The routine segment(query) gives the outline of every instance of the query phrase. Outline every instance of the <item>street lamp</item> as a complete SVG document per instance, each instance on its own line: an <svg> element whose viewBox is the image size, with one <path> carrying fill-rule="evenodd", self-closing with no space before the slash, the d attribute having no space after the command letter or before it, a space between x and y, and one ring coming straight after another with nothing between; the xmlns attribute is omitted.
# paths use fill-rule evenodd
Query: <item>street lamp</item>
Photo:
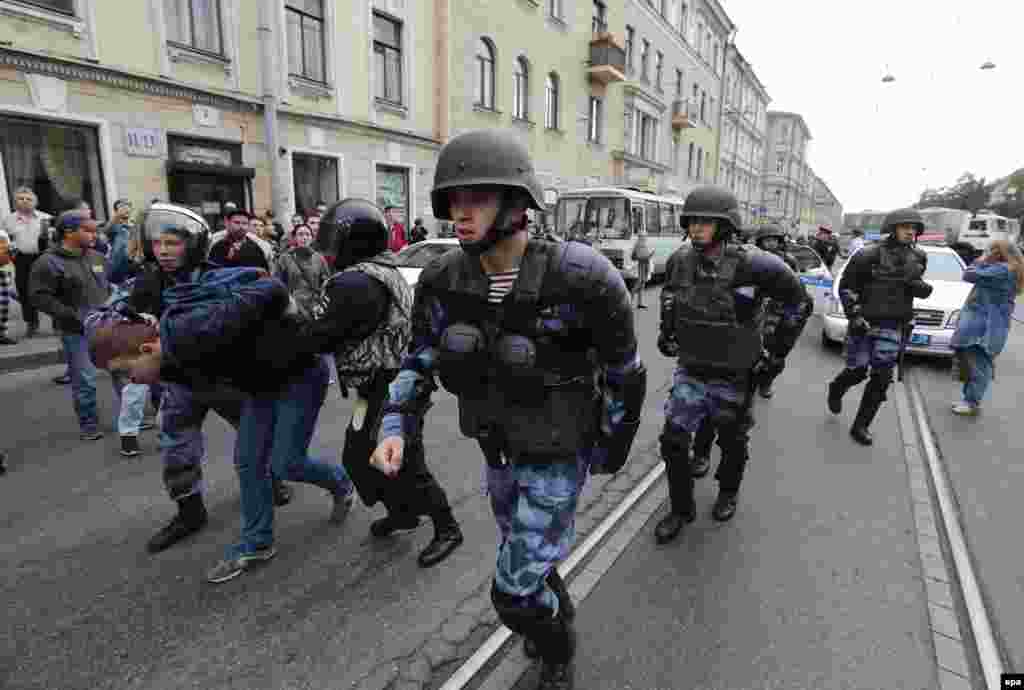
<svg viewBox="0 0 1024 690"><path fill-rule="evenodd" d="M990 70L995 68L995 64L989 60L988 60L982 64L980 68L982 70Z"/></svg>
<svg viewBox="0 0 1024 690"><path fill-rule="evenodd" d="M881 81L884 83L890 83L895 81L895 77L890 74L886 74L882 79Z"/></svg>

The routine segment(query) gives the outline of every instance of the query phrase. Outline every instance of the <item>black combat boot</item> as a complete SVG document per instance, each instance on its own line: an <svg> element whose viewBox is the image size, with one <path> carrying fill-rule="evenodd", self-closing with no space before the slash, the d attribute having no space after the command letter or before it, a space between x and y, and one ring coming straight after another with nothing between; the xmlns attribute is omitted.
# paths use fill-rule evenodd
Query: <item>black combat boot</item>
<svg viewBox="0 0 1024 690"><path fill-rule="evenodd" d="M695 502L693 497L694 487L694 481L691 464L688 457L684 456L676 461L666 460L666 472L669 484L670 504L670 512L658 522L655 528L655 536L657 544L665 544L675 539L685 525L694 521L696 516Z"/></svg>
<svg viewBox="0 0 1024 690"><path fill-rule="evenodd" d="M154 554L166 549L190 535L201 530L208 523L208 516L201 494L193 494L178 501L178 514L154 536L147 542L147 552Z"/></svg>
<svg viewBox="0 0 1024 690"><path fill-rule="evenodd" d="M274 506L279 507L284 506L290 503L293 497L292 490L282 481L275 478L272 480L273 496L273 500Z"/></svg>
<svg viewBox="0 0 1024 690"><path fill-rule="evenodd" d="M564 581L558 572L557 568L552 568L549 572L546 578L546 583L554 592L558 598L559 610L569 622L574 620L576 612L575 607L573 603ZM539 651L534 640L524 636L523 645L524 655L533 660L539 656Z"/></svg>
<svg viewBox="0 0 1024 690"><path fill-rule="evenodd" d="M853 386L863 381L866 376L866 371L861 369L854 369L846 368L839 373L833 381L829 383L827 401L830 412L834 414L840 414L842 410L842 399L846 392Z"/></svg>
<svg viewBox="0 0 1024 690"><path fill-rule="evenodd" d="M872 376L861 399L858 411L850 431L851 437L858 443L865 446L873 445L873 438L868 428L879 410L881 405L886 399L886 390L888 383L880 377Z"/></svg>
<svg viewBox="0 0 1024 690"><path fill-rule="evenodd" d="M444 515L433 518L435 533L433 538L426 548L419 555L417 561L420 567L425 568L438 564L446 558L459 546L463 543L464 538L459 525L449 511Z"/></svg>
<svg viewBox="0 0 1024 690"><path fill-rule="evenodd" d="M574 668L573 661L576 645L576 634L572 622L560 610L558 615L545 622L539 627L536 639L538 649L542 650L541 665L537 690L574 690Z"/></svg>
<svg viewBox="0 0 1024 690"><path fill-rule="evenodd" d="M709 472L710 466L710 459L709 455L698 455L694 454L691 466L691 471L694 478L703 478Z"/></svg>
<svg viewBox="0 0 1024 690"><path fill-rule="evenodd" d="M712 516L716 521L723 522L730 520L735 514L737 507L737 499L738 491L732 490L720 489L715 503L712 510Z"/></svg>

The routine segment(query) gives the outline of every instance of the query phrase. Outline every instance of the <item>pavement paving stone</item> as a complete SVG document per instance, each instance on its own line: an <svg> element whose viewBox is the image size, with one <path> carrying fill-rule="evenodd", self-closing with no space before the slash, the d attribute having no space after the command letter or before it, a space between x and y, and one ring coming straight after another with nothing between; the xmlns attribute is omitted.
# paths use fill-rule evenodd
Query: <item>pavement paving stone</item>
<svg viewBox="0 0 1024 690"><path fill-rule="evenodd" d="M926 583L927 593L929 601L942 606L952 608L954 604L951 589L948 583L938 582L934 580L926 578Z"/></svg>
<svg viewBox="0 0 1024 690"><path fill-rule="evenodd" d="M431 666L429 660L423 655L417 655L413 660L403 666L401 673L401 679L405 681L410 681L422 684L429 680L431 673Z"/></svg>
<svg viewBox="0 0 1024 690"><path fill-rule="evenodd" d="M456 615L445 622L441 629L441 634L444 639L453 644L457 644L469 636L469 634L477 624L477 619L473 616L461 613L457 613Z"/></svg>
<svg viewBox="0 0 1024 690"><path fill-rule="evenodd" d="M937 632L933 637L939 666L964 677L969 677L970 673L962 642L958 639L954 639Z"/></svg>
<svg viewBox="0 0 1024 690"><path fill-rule="evenodd" d="M458 613L468 615L474 617L478 617L483 610L491 606L490 598L483 594L479 594L469 598L462 602L457 609Z"/></svg>
<svg viewBox="0 0 1024 690"><path fill-rule="evenodd" d="M427 642L422 649L423 654L427 659L432 669L440 666L454 658L456 654L456 650L455 646L446 640L440 637L434 637Z"/></svg>
<svg viewBox="0 0 1024 690"><path fill-rule="evenodd" d="M945 669L939 669L940 690L973 690L972 686L969 680L963 676L951 672Z"/></svg>
<svg viewBox="0 0 1024 690"><path fill-rule="evenodd" d="M935 604L929 603L929 609L932 628L936 631L953 639L960 640L961 638L960 629L955 612L952 609Z"/></svg>
<svg viewBox="0 0 1024 690"><path fill-rule="evenodd" d="M358 686L358 690L385 690L391 686L398 677L400 668L397 664L388 664L377 669L367 678L359 682Z"/></svg>

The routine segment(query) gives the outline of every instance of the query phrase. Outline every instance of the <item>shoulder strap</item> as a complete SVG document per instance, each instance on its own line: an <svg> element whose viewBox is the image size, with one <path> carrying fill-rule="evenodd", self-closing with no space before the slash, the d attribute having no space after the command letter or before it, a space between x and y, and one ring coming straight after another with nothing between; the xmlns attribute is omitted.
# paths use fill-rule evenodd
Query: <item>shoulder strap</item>
<svg viewBox="0 0 1024 690"><path fill-rule="evenodd" d="M549 250L549 243L532 239L528 241L527 248L519 268L519 273L511 291L512 298L517 305L521 306L538 303L546 274L550 265L556 254Z"/></svg>

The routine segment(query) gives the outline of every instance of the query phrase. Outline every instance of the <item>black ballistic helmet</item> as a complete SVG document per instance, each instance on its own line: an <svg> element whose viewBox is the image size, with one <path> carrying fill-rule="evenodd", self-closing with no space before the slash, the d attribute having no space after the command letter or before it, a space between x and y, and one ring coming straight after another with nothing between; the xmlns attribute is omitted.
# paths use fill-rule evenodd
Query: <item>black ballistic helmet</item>
<svg viewBox="0 0 1024 690"><path fill-rule="evenodd" d="M738 209L738 202L736 198L731 192L724 188L712 185L706 185L693 190L686 198L680 218L680 225L684 228L688 228L691 221L702 219L713 219L717 221L717 226L714 238L715 243L727 240L730 235L738 231L742 224L742 219Z"/></svg>
<svg viewBox="0 0 1024 690"><path fill-rule="evenodd" d="M323 216L313 246L320 253L339 270L375 256L388 249L389 232L384 214L376 204L364 199L350 198L338 202L329 207Z"/></svg>
<svg viewBox="0 0 1024 690"><path fill-rule="evenodd" d="M891 233L896 226L906 224L914 226L915 230L915 238L919 236L923 233L925 226L923 218L919 212L912 208L905 208L892 211L886 215L880 233L881 234Z"/></svg>
<svg viewBox="0 0 1024 690"><path fill-rule="evenodd" d="M787 241L787 234L780 226L772 224L768 224L761 227L758 231L755 239L755 243L758 247L764 249L761 245L762 240L772 237L777 237L780 241L780 248L784 248Z"/></svg>
<svg viewBox="0 0 1024 690"><path fill-rule="evenodd" d="M141 229L144 255L147 261L156 261L153 245L159 238L161 234L168 233L176 234L186 241L186 251L183 269L190 270L197 268L205 261L209 251L210 239L210 229L204 218L190 208L168 203L154 202L141 214L138 225Z"/></svg>
<svg viewBox="0 0 1024 690"><path fill-rule="evenodd" d="M545 211L542 187L537 178L528 150L511 131L494 129L466 132L451 139L441 150L435 174L431 197L434 216L440 220L452 220L449 198L449 193L457 187L484 187L499 188L513 194L504 194L495 223L483 240L473 243L462 243L464 250L475 255L482 254L500 240L520 229L511 226L510 213L518 201L524 200L528 208Z"/></svg>

